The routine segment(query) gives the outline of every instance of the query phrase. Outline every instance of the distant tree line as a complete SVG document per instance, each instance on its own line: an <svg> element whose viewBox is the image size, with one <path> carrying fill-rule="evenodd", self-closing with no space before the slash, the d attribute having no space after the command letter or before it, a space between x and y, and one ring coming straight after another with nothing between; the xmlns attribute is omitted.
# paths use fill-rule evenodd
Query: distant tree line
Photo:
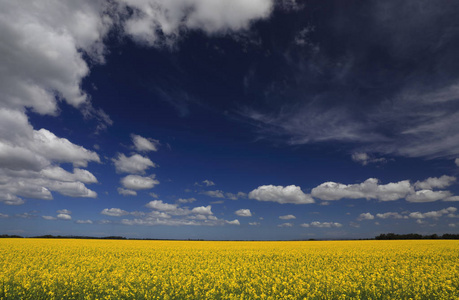
<svg viewBox="0 0 459 300"><path fill-rule="evenodd" d="M424 239L459 239L459 234L447 234L439 235L435 234L429 235L424 235L412 233L408 234L402 234L389 233L385 234L380 234L373 239L378 240L401 240ZM57 239L94 239L117 240L158 240L160 239L154 239L128 238L121 236L94 237L88 236L65 236L57 235L59 236L49 235L43 235L39 236L34 236L29 238ZM4 235L0 235L0 238L24 238L24 236L3 234ZM204 241L204 239L187 239L193 241ZM309 239L309 241L313 241L316 239ZM161 239L162 240L166 239Z"/></svg>
<svg viewBox="0 0 459 300"><path fill-rule="evenodd" d="M428 235L424 235L412 233L408 234L402 234L388 233L386 234L381 234L375 237L376 240L401 240L422 239L459 239L459 234L446 234L440 235L440 236L436 234Z"/></svg>

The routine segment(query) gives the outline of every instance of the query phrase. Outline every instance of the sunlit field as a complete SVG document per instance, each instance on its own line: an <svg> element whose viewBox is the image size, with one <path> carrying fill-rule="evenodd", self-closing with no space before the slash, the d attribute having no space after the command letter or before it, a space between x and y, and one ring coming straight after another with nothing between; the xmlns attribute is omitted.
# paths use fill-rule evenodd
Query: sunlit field
<svg viewBox="0 0 459 300"><path fill-rule="evenodd" d="M434 240L412 241L319 241L297 242L213 242L191 241L144 241L112 240L0 239L0 299L7 299L459 299L459 241Z"/></svg>

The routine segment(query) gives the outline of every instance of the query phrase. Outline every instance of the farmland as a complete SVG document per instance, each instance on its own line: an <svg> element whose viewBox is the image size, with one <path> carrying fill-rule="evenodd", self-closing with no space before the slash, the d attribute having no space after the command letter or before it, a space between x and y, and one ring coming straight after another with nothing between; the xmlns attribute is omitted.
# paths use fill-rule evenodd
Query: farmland
<svg viewBox="0 0 459 300"><path fill-rule="evenodd" d="M459 299L459 240L367 241L252 242L168 241L22 239L1 239L0 244L0 299L321 299Z"/></svg>

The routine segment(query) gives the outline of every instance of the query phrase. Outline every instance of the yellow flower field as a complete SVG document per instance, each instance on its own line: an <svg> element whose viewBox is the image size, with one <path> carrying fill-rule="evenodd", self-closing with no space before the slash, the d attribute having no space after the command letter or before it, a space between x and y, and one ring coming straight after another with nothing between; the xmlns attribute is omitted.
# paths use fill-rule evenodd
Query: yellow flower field
<svg viewBox="0 0 459 300"><path fill-rule="evenodd" d="M232 242L166 241L19 239L0 239L0 299L459 299L459 241L449 240L395 241L319 241L297 242Z"/></svg>

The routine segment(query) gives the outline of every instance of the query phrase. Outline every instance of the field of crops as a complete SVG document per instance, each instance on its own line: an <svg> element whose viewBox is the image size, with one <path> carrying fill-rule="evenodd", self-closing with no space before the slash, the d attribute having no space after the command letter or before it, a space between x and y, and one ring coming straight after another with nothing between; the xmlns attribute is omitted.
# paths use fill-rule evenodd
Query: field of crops
<svg viewBox="0 0 459 300"><path fill-rule="evenodd" d="M416 241L345 241L289 242L239 242L88 240L0 239L0 299L321 299L459 299L459 241L432 240Z"/></svg>

